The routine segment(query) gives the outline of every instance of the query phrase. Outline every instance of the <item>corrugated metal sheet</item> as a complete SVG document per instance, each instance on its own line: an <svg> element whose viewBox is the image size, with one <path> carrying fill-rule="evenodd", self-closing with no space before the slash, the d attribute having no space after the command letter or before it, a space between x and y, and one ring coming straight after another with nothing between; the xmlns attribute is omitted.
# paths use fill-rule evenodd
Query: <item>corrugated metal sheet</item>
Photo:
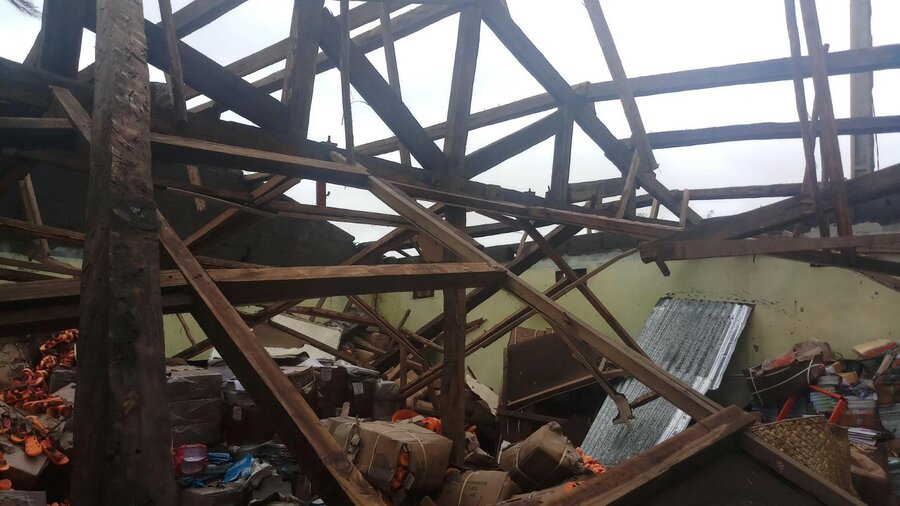
<svg viewBox="0 0 900 506"><path fill-rule="evenodd" d="M718 388L736 345L752 310L752 306L742 304L674 298L664 298L659 301L649 316L638 342L655 363L701 393ZM665 440L687 427L690 417L663 399L658 399L634 410L631 431L624 424L612 425L618 412L613 401L606 399L582 444L583 451L605 464L616 464ZM631 401L648 391L647 387L633 379L627 379L614 387Z"/></svg>

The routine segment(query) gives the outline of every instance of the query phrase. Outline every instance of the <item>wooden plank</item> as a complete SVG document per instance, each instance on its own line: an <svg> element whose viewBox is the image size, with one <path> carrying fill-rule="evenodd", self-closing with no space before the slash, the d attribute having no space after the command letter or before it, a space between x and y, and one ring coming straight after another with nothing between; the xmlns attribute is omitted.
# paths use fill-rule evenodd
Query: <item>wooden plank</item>
<svg viewBox="0 0 900 506"><path fill-rule="evenodd" d="M785 0L785 13L791 56L791 64L792 78L804 152L805 163L803 192L811 197L812 203L815 213L820 235L828 236L830 232L827 220L824 213L821 209L821 199L819 192L816 169L815 150L815 138L813 137L811 124L809 120L804 85L800 67L801 47L794 0ZM799 234L799 230L795 227L795 236Z"/></svg>
<svg viewBox="0 0 900 506"><path fill-rule="evenodd" d="M161 17L161 24L164 31L169 62L169 70L167 74L172 96L173 108L176 117L182 123L187 123L187 115L184 80L178 45L179 39L176 33L177 28L174 21L171 0L159 0L159 6Z"/></svg>
<svg viewBox="0 0 900 506"><path fill-rule="evenodd" d="M637 174L641 167L640 153L635 151L630 167L624 181L624 185L622 189L621 197L618 203L615 218L621 219L626 218L626 213L629 219L634 216L636 207L635 202L636 178Z"/></svg>
<svg viewBox="0 0 900 506"><path fill-rule="evenodd" d="M467 356L490 345L536 314L532 307L525 305L499 322L466 345L465 354ZM637 252L632 249L614 257L582 276L574 283L567 278L562 279L543 292L555 301L575 288L575 284L585 283L590 279L618 261ZM438 365L424 373L400 393L404 397L415 392L434 379L442 366Z"/></svg>
<svg viewBox="0 0 900 506"><path fill-rule="evenodd" d="M316 307L301 307L303 306L288 310L292 313L307 315L315 317L361 324L368 325L377 325L377 321L367 316L360 314L337 311Z"/></svg>
<svg viewBox="0 0 900 506"><path fill-rule="evenodd" d="M225 68L239 77L243 77L287 59L291 39L287 37L256 52L239 59L229 64ZM378 19L382 6L370 4L363 4L351 9L349 16L349 25L353 30ZM283 88L283 82L286 77L286 72L282 70L265 78L266 87L265 91L276 91ZM317 72L322 72L333 67L328 59L323 53L319 53L317 60ZM394 11L406 6L407 2L398 1L391 4L390 10ZM201 110L216 106L213 101L194 108ZM196 91L188 96L189 99L199 95ZM359 35L355 39L361 44L363 35ZM258 80L254 85L263 86ZM272 82L278 80L277 84Z"/></svg>
<svg viewBox="0 0 900 506"><path fill-rule="evenodd" d="M318 493L331 504L381 504L379 496L330 435L298 391L281 371L278 366L187 248L162 215L158 215L160 230L160 239L168 254L189 281L198 303L193 313L198 322L256 403L270 413L276 431L302 467Z"/></svg>
<svg viewBox="0 0 900 506"><path fill-rule="evenodd" d="M792 79L790 58L776 59L699 69L684 70L668 73L630 78L628 83L635 96L647 96L746 84L774 82ZM900 44L834 52L826 55L826 59L829 75L839 75L900 67ZM472 129L488 126L556 108L558 104L548 92L472 114L469 123ZM586 99L593 101L610 101L619 99L615 83L608 81L599 83L586 83ZM397 150L396 138L388 138L359 146L359 152L375 156ZM446 122L426 127L426 131L432 139L441 139L446 133ZM802 77L811 76L808 57L801 59Z"/></svg>
<svg viewBox="0 0 900 506"><path fill-rule="evenodd" d="M560 105L568 107L572 110L575 120L584 132L603 150L606 157L625 175L628 169L632 156L631 149L614 137L607 127L602 123L591 108L587 107L586 103L568 84L512 19L500 0L490 0L482 3L485 21L497 37L526 69L554 98ZM680 211L677 203L671 200L668 190L650 173L639 174L638 180L643 188L676 214ZM695 213L691 212L687 220L693 223L702 219Z"/></svg>
<svg viewBox="0 0 900 506"><path fill-rule="evenodd" d="M60 274L76 277L80 276L82 270L61 262L49 263L51 262L38 262L24 261L0 256L0 265L3 265L12 267L40 272L44 272Z"/></svg>
<svg viewBox="0 0 900 506"><path fill-rule="evenodd" d="M628 332L584 282L579 282L579 277L566 261L536 228L526 221L520 219L518 221L522 228L535 242L564 274L575 286L575 287L626 345L637 352L646 356L646 354Z"/></svg>
<svg viewBox="0 0 900 506"><path fill-rule="evenodd" d="M421 199L461 206L473 211L499 213L534 220L580 226L593 229L624 233L642 239L658 238L668 236L679 230L675 227L650 223L645 223L629 220L612 218L598 214L592 210L581 208L572 211L546 207L522 205L508 202L471 197L465 195L416 186L400 184L399 186L407 193Z"/></svg>
<svg viewBox="0 0 900 506"><path fill-rule="evenodd" d="M359 297L354 295L349 297L350 301L359 308L371 318L377 322L376 324L383 332L387 334L401 347L408 353L413 355L425 365L427 362L426 358L407 340L405 336L391 324L371 306Z"/></svg>
<svg viewBox="0 0 900 506"><path fill-rule="evenodd" d="M185 37L214 21L247 0L193 0L173 14L176 35L178 39ZM83 81L94 81L94 65L93 63L78 72L78 80ZM185 98L189 99L198 94L192 90L186 90L192 94Z"/></svg>
<svg viewBox="0 0 900 506"><path fill-rule="evenodd" d="M220 291L235 305L288 300L292 298L390 292L403 292L426 288L463 287L482 286L495 282L503 276L499 268L481 263L443 263L429 264L354 266L215 268L208 275L218 286ZM76 305L80 298L79 280L60 280L50 283L6 285L0 286L0 302L4 311L25 307L50 309L62 305ZM163 294L184 293L188 288L186 280L175 271L162 271L157 282Z"/></svg>
<svg viewBox="0 0 900 506"><path fill-rule="evenodd" d="M560 132L562 117L560 113L554 112L517 131L474 151L466 156L463 164L466 177L471 178L476 176L523 152Z"/></svg>
<svg viewBox="0 0 900 506"><path fill-rule="evenodd" d="M554 145L550 189L547 196L551 201L567 202L569 178L571 161L574 119L570 110L564 107L560 110L561 116L559 129L554 140Z"/></svg>
<svg viewBox="0 0 900 506"><path fill-rule="evenodd" d="M81 289L87 296L80 302L78 390L76 394L74 442L78 447L79 465L72 468L72 501L77 504L171 504L177 501L171 458L171 439L165 392L164 350L155 209L151 180L149 133L150 127L150 93L141 1L97 0L96 45L97 77L92 128L83 267Z"/></svg>
<svg viewBox="0 0 900 506"><path fill-rule="evenodd" d="M538 311L546 321L560 332L565 333L574 341L586 344L671 402L690 416L701 419L719 409L707 399L641 355L620 343L598 333L572 314L507 270L503 288ZM459 234L390 184L372 177L371 191L385 203L449 249L468 261L494 262Z"/></svg>
<svg viewBox="0 0 900 506"><path fill-rule="evenodd" d="M174 13L174 25L176 29L176 34L179 39L187 36L212 22L245 2L247 0L193 0Z"/></svg>
<svg viewBox="0 0 900 506"><path fill-rule="evenodd" d="M21 236L30 237L37 237L62 242L69 244L76 244L81 245L84 241L84 234L63 229L44 225L37 225L29 222L11 218L0 217L0 230L9 233Z"/></svg>
<svg viewBox="0 0 900 506"><path fill-rule="evenodd" d="M733 447L743 431L755 421L754 417L734 406L730 406L717 413L713 414L658 445L620 464L607 469L602 476L594 477L568 493L563 500L548 501L547 504L573 506L592 504L619 505L644 503L662 490L695 471L705 463Z"/></svg>
<svg viewBox="0 0 900 506"><path fill-rule="evenodd" d="M358 366L359 362L349 353L343 352L301 332L287 326L274 321L270 321L265 324L298 339L311 346L332 355L337 359L341 359Z"/></svg>
<svg viewBox="0 0 900 506"><path fill-rule="evenodd" d="M644 246L643 254L645 261L654 257L652 250L664 242L694 239L718 239L741 238L756 235L812 217L813 213L802 196L796 196L740 214L721 218L696 225L686 230ZM847 182L847 193L850 204L857 204L900 192L900 165L894 165L871 174L855 178ZM828 212L831 208L831 200L823 199L823 211Z"/></svg>
<svg viewBox="0 0 900 506"><path fill-rule="evenodd" d="M394 37L392 29L391 14L392 7L397 2L385 2L382 6L380 17L380 21L382 33L382 40L388 76L388 81L391 87L402 100L402 94L397 60L394 41ZM403 165L412 165L409 151L406 147L401 145L399 149L400 160Z"/></svg>
<svg viewBox="0 0 900 506"><path fill-rule="evenodd" d="M229 103L235 112L261 127L277 131L286 131L288 124L288 111L282 103L226 70L220 65L180 40L178 46L183 67L185 84L214 99ZM145 27L149 63L165 72L170 71L166 40L163 28L145 20ZM86 19L85 27L93 30L93 19Z"/></svg>
<svg viewBox="0 0 900 506"><path fill-rule="evenodd" d="M823 168L829 175L833 206L839 235L852 235L852 222L842 166L840 149L830 89L823 45L814 1L800 0L801 12L812 72L812 76L820 118L820 148Z"/></svg>
<svg viewBox="0 0 900 506"><path fill-rule="evenodd" d="M26 219L30 223L39 226L43 226L43 221L30 174L26 174L24 178L19 183L20 196ZM46 238L38 238L35 242L37 258L48 258L50 255L50 249Z"/></svg>
<svg viewBox="0 0 900 506"><path fill-rule="evenodd" d="M198 166L194 165L186 165L186 171L189 183L196 186L202 186L202 181ZM203 212L206 208L206 201L196 197L194 200L197 212Z"/></svg>
<svg viewBox="0 0 900 506"><path fill-rule="evenodd" d="M777 237L761 237L757 239L715 239L680 241L668 243L658 251L657 258L664 261L751 255L781 253L822 249L827 250L862 247L891 246L900 244L900 234L892 233L866 235L810 238L806 237L791 238Z"/></svg>
<svg viewBox="0 0 900 506"><path fill-rule="evenodd" d="M354 87L384 122L401 140L411 153L426 169L444 171L447 167L447 160L434 143L428 137L418 122L396 93L368 60L362 50L352 41L348 44L350 75L350 80ZM340 61L341 39L341 31L337 21L331 14L323 9L320 46L328 57L334 62Z"/></svg>
<svg viewBox="0 0 900 506"><path fill-rule="evenodd" d="M281 100L287 106L290 117L290 134L303 140L308 137L309 120L316 73L315 69L321 25L320 12L324 5L324 0L307 1L295 0L293 7L290 36L286 61L286 78Z"/></svg>
<svg viewBox="0 0 900 506"><path fill-rule="evenodd" d="M82 42L82 21L85 9L90 8L91 3L78 0L47 0L43 4L38 66L42 69L69 78L75 78L77 74Z"/></svg>
<svg viewBox="0 0 900 506"><path fill-rule="evenodd" d="M633 93L630 88L626 74L609 27L598 0L587 0L584 4L589 16L617 91L627 120L641 165L637 167L634 171L654 171L658 165L655 160L645 128Z"/></svg>

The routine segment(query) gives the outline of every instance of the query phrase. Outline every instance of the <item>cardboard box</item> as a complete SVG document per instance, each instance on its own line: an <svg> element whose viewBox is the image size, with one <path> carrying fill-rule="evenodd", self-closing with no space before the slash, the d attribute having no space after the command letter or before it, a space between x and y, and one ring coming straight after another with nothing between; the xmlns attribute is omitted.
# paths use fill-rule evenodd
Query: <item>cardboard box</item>
<svg viewBox="0 0 900 506"><path fill-rule="evenodd" d="M173 448L185 444L192 444L196 443L205 444L209 446L217 444L222 441L222 422L221 421L197 423L193 424L172 426L172 430Z"/></svg>
<svg viewBox="0 0 900 506"><path fill-rule="evenodd" d="M220 397L222 390L222 374L191 366L168 366L167 373L166 395L169 402Z"/></svg>
<svg viewBox="0 0 900 506"><path fill-rule="evenodd" d="M177 401L168 403L170 415L170 421L172 425L184 425L208 422L221 422L222 419L224 406L222 398L218 397L214 398L189 400L183 401Z"/></svg>
<svg viewBox="0 0 900 506"><path fill-rule="evenodd" d="M243 494L240 489L228 487L227 488L207 487L202 488L190 488L182 490L181 499L181 506L239 506L246 503L243 500Z"/></svg>
<svg viewBox="0 0 900 506"><path fill-rule="evenodd" d="M246 391L225 390L224 395L224 406L223 437L226 442L237 445L261 443L268 441L274 437L275 433L270 416L262 409L255 404Z"/></svg>
<svg viewBox="0 0 900 506"><path fill-rule="evenodd" d="M0 492L0 506L47 506L46 492L42 491L20 491L8 491Z"/></svg>
<svg viewBox="0 0 900 506"><path fill-rule="evenodd" d="M354 463L372 484L383 491L390 491L390 483L396 471L400 451L408 451L410 455L409 473L403 487L414 493L425 494L436 491L442 485L448 464L452 444L450 440L438 434L414 424L377 421L369 422L360 422L350 417L337 417L323 422L341 446L347 448L349 454Z"/></svg>
<svg viewBox="0 0 900 506"><path fill-rule="evenodd" d="M319 416L324 417L330 417L339 416L344 402L347 401L348 394L347 377L347 371L343 367L335 366L315 367L315 381L317 392L317 403L319 410Z"/></svg>
<svg viewBox="0 0 900 506"><path fill-rule="evenodd" d="M523 441L509 447L502 452L499 459L499 467L508 472L513 480L525 491L531 491L553 485L584 470L583 460L568 439L563 435L561 426L555 422L549 422Z"/></svg>
<svg viewBox="0 0 900 506"><path fill-rule="evenodd" d="M452 473L448 475L436 498L437 506L480 506L491 505L509 498L514 494L520 492L517 484L511 480L508 473L504 471L470 471L463 473Z"/></svg>
<svg viewBox="0 0 900 506"><path fill-rule="evenodd" d="M350 405L349 415L364 418L371 418L373 414L374 394L376 380L372 378L367 378L363 379L348 379L348 390L347 394Z"/></svg>

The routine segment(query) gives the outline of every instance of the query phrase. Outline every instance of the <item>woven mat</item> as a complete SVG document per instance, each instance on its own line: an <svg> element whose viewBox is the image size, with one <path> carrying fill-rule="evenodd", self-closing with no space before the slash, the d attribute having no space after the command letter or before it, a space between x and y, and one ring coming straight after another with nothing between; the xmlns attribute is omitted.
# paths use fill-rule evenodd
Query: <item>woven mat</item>
<svg viewBox="0 0 900 506"><path fill-rule="evenodd" d="M824 417L815 416L786 420L769 424L758 424L750 427L749 430L821 476L854 495L856 490L852 487L850 467L850 449L846 428L828 423Z"/></svg>

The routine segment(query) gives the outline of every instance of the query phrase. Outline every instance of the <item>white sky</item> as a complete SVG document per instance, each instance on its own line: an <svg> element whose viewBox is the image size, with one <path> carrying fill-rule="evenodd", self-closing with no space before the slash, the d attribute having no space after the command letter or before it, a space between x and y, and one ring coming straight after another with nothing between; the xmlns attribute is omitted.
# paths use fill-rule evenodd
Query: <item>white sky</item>
<svg viewBox="0 0 900 506"><path fill-rule="evenodd" d="M602 0L602 5L629 77L784 57L789 55L782 0ZM802 181L803 154L800 140L738 142L656 150L659 179L671 189L700 188ZM652 132L770 121L797 121L791 82L787 81L637 98L647 131ZM507 0L515 20L570 84L611 80L581 0ZM423 127L446 120L458 16L452 16L396 43L404 100ZM292 0L250 0L183 40L224 66L284 38L289 31ZM483 25L472 110L479 111L545 91ZM544 194L549 185L552 138L477 177L476 181ZM334 70L317 76L309 138L343 143L339 78ZM4 2L0 2L0 56L22 62L40 27L40 21L20 15ZM576 125L570 182L616 177L619 173ZM849 48L849 0L818 1L822 38L835 52ZM900 43L894 24L900 17L900 1L872 0L874 45ZM892 92L900 87L900 69L875 72L874 104L876 116L900 114L900 102ZM390 136L390 132L354 90L353 112L355 141L360 144ZM365 191L329 185L331 206L386 212L390 210ZM522 127L547 113L471 131L468 150L473 151ZM691 206L702 215L725 215L750 209L778 199L694 202ZM631 135L618 101L597 103L597 115L620 139ZM884 167L900 161L900 133L877 136L878 165ZM849 117L849 77L838 76L830 79L837 118ZM377 239L389 229L367 225L338 224L362 242ZM314 203L314 183L305 181L287 194L301 202ZM81 67L93 61L94 35L85 31ZM144 0L145 14L149 20L159 21L157 1ZM373 64L386 75L382 50L368 53ZM845 172L849 173L849 137L841 137ZM517 236L507 235L485 239L486 245L517 241ZM283 62L246 77L251 81L283 67ZM490 221L469 212L470 225ZM163 74L151 67L151 80L163 81ZM337 13L338 1L328 0L325 5ZM190 1L172 0L176 11ZM222 119L244 121L231 112ZM811 82L807 80L807 97L813 96ZM198 96L189 106L206 101Z"/></svg>

